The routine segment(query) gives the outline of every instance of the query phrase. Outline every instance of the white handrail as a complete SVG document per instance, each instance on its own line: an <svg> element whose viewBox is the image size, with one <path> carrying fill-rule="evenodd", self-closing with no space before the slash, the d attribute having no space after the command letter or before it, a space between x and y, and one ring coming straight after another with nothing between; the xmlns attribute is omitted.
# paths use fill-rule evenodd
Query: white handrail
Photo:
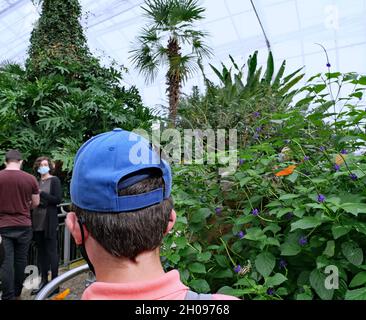
<svg viewBox="0 0 366 320"><path fill-rule="evenodd" d="M68 271L54 279L41 289L37 295L36 294L35 300L44 300L48 298L51 293L63 283L81 274L90 270L87 264L83 265Z"/></svg>

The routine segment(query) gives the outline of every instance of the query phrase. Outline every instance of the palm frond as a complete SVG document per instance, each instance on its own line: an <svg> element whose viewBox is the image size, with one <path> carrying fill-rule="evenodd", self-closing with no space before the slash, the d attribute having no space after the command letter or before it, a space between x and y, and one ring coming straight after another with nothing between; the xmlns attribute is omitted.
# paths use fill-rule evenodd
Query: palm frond
<svg viewBox="0 0 366 320"><path fill-rule="evenodd" d="M197 0L176 0L172 1L170 15L170 25L177 25L183 22L186 23L192 23L196 21L204 19L203 13L205 10L204 8L199 6Z"/></svg>
<svg viewBox="0 0 366 320"><path fill-rule="evenodd" d="M199 6L197 0L146 0L145 4L142 8L145 12L145 16L152 21L155 26L167 28L171 30L178 28L179 24L183 23L187 25L204 18L202 14L205 10L204 8Z"/></svg>
<svg viewBox="0 0 366 320"><path fill-rule="evenodd" d="M187 81L189 77L198 72L199 68L195 55L187 54L187 55L181 56L177 56L170 59L170 66L169 73L179 73L183 82Z"/></svg>
<svg viewBox="0 0 366 320"><path fill-rule="evenodd" d="M158 33L158 29L154 27L149 27L151 28L142 28L140 35L138 38L138 42L145 44L148 44L153 45L161 41L161 38Z"/></svg>
<svg viewBox="0 0 366 320"><path fill-rule="evenodd" d="M145 44L139 48L131 51L132 54L131 59L135 65L141 75L142 74L146 79L146 82L153 82L157 75L160 62L157 55L153 52L149 46Z"/></svg>
<svg viewBox="0 0 366 320"><path fill-rule="evenodd" d="M168 23L169 19L168 18L170 10L171 5L170 1L164 0L146 0L145 3L145 7L141 7L145 12L145 16L154 23L154 25L161 27L162 26L166 26L170 23Z"/></svg>

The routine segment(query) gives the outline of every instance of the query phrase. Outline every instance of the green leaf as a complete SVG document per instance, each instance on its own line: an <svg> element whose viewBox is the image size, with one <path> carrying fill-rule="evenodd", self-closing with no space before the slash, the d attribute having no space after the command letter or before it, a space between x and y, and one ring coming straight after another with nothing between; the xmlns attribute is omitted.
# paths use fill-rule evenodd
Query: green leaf
<svg viewBox="0 0 366 320"><path fill-rule="evenodd" d="M205 253L201 253L197 254L197 260L200 262L205 262L209 261L211 257L211 253L209 252L203 252Z"/></svg>
<svg viewBox="0 0 366 320"><path fill-rule="evenodd" d="M255 261L255 265L258 272L264 277L266 277L270 275L275 266L275 257L269 252L263 252L258 255Z"/></svg>
<svg viewBox="0 0 366 320"><path fill-rule="evenodd" d="M273 207L279 207L283 204L281 202L276 200L277 201L273 201L267 204L266 207L270 208Z"/></svg>
<svg viewBox="0 0 366 320"><path fill-rule="evenodd" d="M366 76L363 76L359 78L357 82L359 83L357 84L366 85Z"/></svg>
<svg viewBox="0 0 366 320"><path fill-rule="evenodd" d="M244 186L254 178L251 177L245 177L239 180L240 187L243 187Z"/></svg>
<svg viewBox="0 0 366 320"><path fill-rule="evenodd" d="M315 269L311 272L310 277L310 283L312 287L318 295L322 300L331 300L333 296L334 293L334 289L326 289L325 285L326 277L320 270L316 269Z"/></svg>
<svg viewBox="0 0 366 320"><path fill-rule="evenodd" d="M212 277L215 278L232 278L233 276L233 271L230 269L224 269L226 270L221 270L212 274Z"/></svg>
<svg viewBox="0 0 366 320"><path fill-rule="evenodd" d="M352 228L351 226L346 226L334 225L331 230L332 230L333 237L335 240L350 232Z"/></svg>
<svg viewBox="0 0 366 320"><path fill-rule="evenodd" d="M302 208L296 208L293 212L296 217L302 218L303 216L306 212L306 210Z"/></svg>
<svg viewBox="0 0 366 320"><path fill-rule="evenodd" d="M354 290L348 290L345 295L345 300L366 300L366 287L362 288Z"/></svg>
<svg viewBox="0 0 366 320"><path fill-rule="evenodd" d="M264 233L268 231L271 231L274 235L279 231L281 230L281 227L276 224L271 224L269 225L263 229L263 231Z"/></svg>
<svg viewBox="0 0 366 320"><path fill-rule="evenodd" d="M278 240L275 238L270 237L266 239L264 243L266 245L271 245L280 247L280 243L279 240Z"/></svg>
<svg viewBox="0 0 366 320"><path fill-rule="evenodd" d="M265 79L266 83L270 84L271 83L274 72L274 64L272 52L269 52L267 63L267 67Z"/></svg>
<svg viewBox="0 0 366 320"><path fill-rule="evenodd" d="M283 61L281 67L280 67L278 72L273 82L273 85L272 85L274 89L276 89L280 86L280 82L283 76L285 69L286 65L286 61Z"/></svg>
<svg viewBox="0 0 366 320"><path fill-rule="evenodd" d="M297 294L296 296L296 300L304 301L305 300L312 300L313 298L312 296L306 293L300 293L302 294Z"/></svg>
<svg viewBox="0 0 366 320"><path fill-rule="evenodd" d="M235 289L228 286L224 286L217 291L218 294L231 295L231 296L240 297L246 294L254 293L255 289L251 288L245 289Z"/></svg>
<svg viewBox="0 0 366 320"><path fill-rule="evenodd" d="M280 196L280 198L278 199L283 200L289 200L294 199L300 197L300 195L296 194L287 194Z"/></svg>
<svg viewBox="0 0 366 320"><path fill-rule="evenodd" d="M354 223L353 225L357 232L364 233L362 234L366 235L366 224L364 222L360 222L358 223Z"/></svg>
<svg viewBox="0 0 366 320"><path fill-rule="evenodd" d="M350 288L352 288L360 286L366 284L366 273L365 271L361 271L363 272L360 272L354 277L349 285Z"/></svg>
<svg viewBox="0 0 366 320"><path fill-rule="evenodd" d="M226 267L230 266L230 263L228 261L227 257L223 255L215 255L214 257L218 265L223 268L228 268Z"/></svg>
<svg viewBox="0 0 366 320"><path fill-rule="evenodd" d="M235 224L240 225L240 224L244 224L254 221L256 217L254 215L250 214L250 215L240 217L236 220Z"/></svg>
<svg viewBox="0 0 366 320"><path fill-rule="evenodd" d="M286 281L287 279L284 275L280 273L276 273L274 276L267 278L265 282L265 286L270 287L274 287L279 285Z"/></svg>
<svg viewBox="0 0 366 320"><path fill-rule="evenodd" d="M276 215L279 219L280 218L290 212L293 212L293 208L282 208L278 210Z"/></svg>
<svg viewBox="0 0 366 320"><path fill-rule="evenodd" d="M179 237L174 240L174 241L176 244L178 248L184 248L187 244L187 239L184 237Z"/></svg>
<svg viewBox="0 0 366 320"><path fill-rule="evenodd" d="M341 247L343 255L345 256L348 261L354 265L358 266L362 264L363 260L363 252L361 248L359 248L358 244L352 241L347 241L349 242L342 243Z"/></svg>
<svg viewBox="0 0 366 320"><path fill-rule="evenodd" d="M191 222L194 223L204 222L206 218L210 216L212 212L211 211L209 208L200 208L198 211L193 214L191 218Z"/></svg>
<svg viewBox="0 0 366 320"><path fill-rule="evenodd" d="M335 248L335 241L331 240L327 242L327 245L323 253L325 255L329 257L333 257L334 256Z"/></svg>
<svg viewBox="0 0 366 320"><path fill-rule="evenodd" d="M284 256L294 256L298 254L301 250L301 247L296 243L290 242L286 242L281 245L281 255Z"/></svg>
<svg viewBox="0 0 366 320"><path fill-rule="evenodd" d="M247 277L245 278L240 279L234 284L237 286L251 287L255 287L256 286L256 282L254 280Z"/></svg>
<svg viewBox="0 0 366 320"><path fill-rule="evenodd" d="M189 287L192 288L195 292L200 293L206 293L210 292L210 287L206 280L202 279L195 279L191 281L190 280Z"/></svg>
<svg viewBox="0 0 366 320"><path fill-rule="evenodd" d="M294 173L290 175L285 179L288 180L293 183L296 181L299 176L299 175L298 173Z"/></svg>
<svg viewBox="0 0 366 320"><path fill-rule="evenodd" d="M339 206L347 212L352 214L356 216L358 216L359 213L366 213L366 204L364 203L344 203Z"/></svg>
<svg viewBox="0 0 366 320"><path fill-rule="evenodd" d="M251 228L247 229L247 234L246 232L245 239L247 240L258 241L262 241L266 239L268 237L264 234L263 230L257 227L253 227L255 228Z"/></svg>
<svg viewBox="0 0 366 320"><path fill-rule="evenodd" d="M188 265L188 268L191 272L196 273L206 273L206 269L204 265L200 263L196 263L198 262Z"/></svg>
<svg viewBox="0 0 366 320"><path fill-rule="evenodd" d="M175 254L172 255L167 258L175 264L177 264L180 260L181 257L179 256L181 255Z"/></svg>
<svg viewBox="0 0 366 320"><path fill-rule="evenodd" d="M307 229L314 228L322 224L322 219L318 217L305 217L291 224L291 232L298 229L303 229L301 230Z"/></svg>

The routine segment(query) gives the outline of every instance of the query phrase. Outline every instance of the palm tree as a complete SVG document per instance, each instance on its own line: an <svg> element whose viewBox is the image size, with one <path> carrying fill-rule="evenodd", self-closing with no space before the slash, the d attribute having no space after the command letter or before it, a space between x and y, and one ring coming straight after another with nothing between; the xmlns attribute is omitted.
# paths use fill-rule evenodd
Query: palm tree
<svg viewBox="0 0 366 320"><path fill-rule="evenodd" d="M197 0L145 0L145 7L141 7L145 11L145 15L149 20L149 26L142 29L141 35L137 38L136 49L132 51L132 60L139 72L145 76L147 82L153 82L158 74L160 65L167 68L166 77L167 92L169 100L169 119L172 126L175 126L181 86L191 75L198 71L200 62L202 58L211 56L211 50L205 45L204 40L206 33L198 29L195 23L204 18L203 13L205 9L199 6Z"/></svg>

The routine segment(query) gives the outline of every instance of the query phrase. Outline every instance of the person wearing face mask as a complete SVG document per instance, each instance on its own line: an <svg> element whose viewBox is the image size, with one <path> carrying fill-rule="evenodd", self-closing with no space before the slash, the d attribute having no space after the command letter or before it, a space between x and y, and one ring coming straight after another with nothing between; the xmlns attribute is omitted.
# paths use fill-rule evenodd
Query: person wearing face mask
<svg viewBox="0 0 366 320"><path fill-rule="evenodd" d="M48 271L51 269L52 280L58 276L59 261L57 240L58 218L58 214L57 205L61 203L62 199L62 189L60 180L58 177L51 175L53 169L53 165L51 161L48 157L38 157L34 164L34 171L37 172L40 195L40 205L32 211L32 217L33 237L38 250L37 259L38 266L40 269L42 280L38 289L34 289L31 293L36 295L48 282Z"/></svg>

